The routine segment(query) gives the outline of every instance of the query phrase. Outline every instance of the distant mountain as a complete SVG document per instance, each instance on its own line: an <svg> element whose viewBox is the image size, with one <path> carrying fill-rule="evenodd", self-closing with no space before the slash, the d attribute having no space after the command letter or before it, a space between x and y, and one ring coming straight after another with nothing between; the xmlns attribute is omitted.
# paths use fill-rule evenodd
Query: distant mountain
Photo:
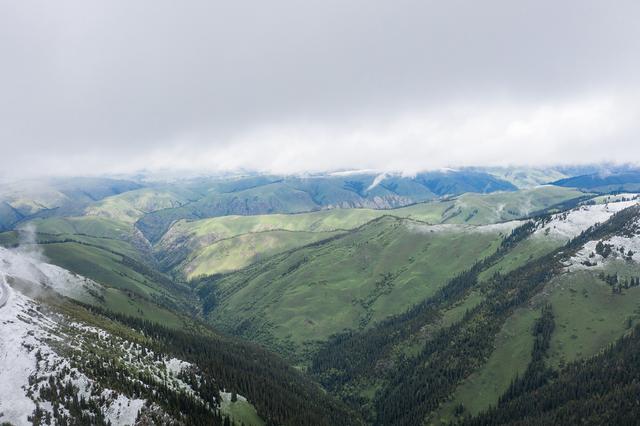
<svg viewBox="0 0 640 426"><path fill-rule="evenodd" d="M19 212L7 202L0 202L0 231L4 231L12 229L14 225L22 219L23 215Z"/></svg>
<svg viewBox="0 0 640 426"><path fill-rule="evenodd" d="M477 170L485 172L511 183L521 189L533 188L542 185L548 184L554 181L578 174L583 174L587 172L577 173L573 173L569 170L560 169L555 167L544 167L540 168L526 167L493 167L491 168L478 168Z"/></svg>
<svg viewBox="0 0 640 426"><path fill-rule="evenodd" d="M601 192L628 191L633 192L640 191L640 170L622 170L624 171L605 172L601 172L582 175L563 179L553 182L554 185L560 186L577 188L597 192Z"/></svg>
<svg viewBox="0 0 640 426"><path fill-rule="evenodd" d="M481 193L488 193L500 191L514 191L518 189L515 185L485 172L471 171L453 171L422 173L416 176L415 181L422 184L435 194L439 196L446 196L457 195L468 192Z"/></svg>
<svg viewBox="0 0 640 426"><path fill-rule="evenodd" d="M484 172L454 171L421 173L414 177L382 174L351 173L306 177L249 177L210 182L199 199L176 208L162 209L143 216L136 225L150 241L157 242L174 222L181 219L191 220L230 215L251 215L281 213L296 213L337 208L362 208L383 209L394 208L442 197L459 195L466 192L485 193L500 191L513 191L517 189L513 184ZM199 188L205 188L205 183L200 183Z"/></svg>
<svg viewBox="0 0 640 426"><path fill-rule="evenodd" d="M15 224L24 219L35 217L41 217L69 215L81 215L86 206L107 197L140 188L140 184L126 180L99 178L71 177L21 181L0 185L0 230L12 229Z"/></svg>

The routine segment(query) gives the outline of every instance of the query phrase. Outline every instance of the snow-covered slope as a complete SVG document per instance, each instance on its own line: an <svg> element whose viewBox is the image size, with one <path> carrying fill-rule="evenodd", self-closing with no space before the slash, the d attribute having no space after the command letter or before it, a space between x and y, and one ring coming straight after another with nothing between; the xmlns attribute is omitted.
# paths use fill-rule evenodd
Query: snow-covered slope
<svg viewBox="0 0 640 426"><path fill-rule="evenodd" d="M167 409L167 401L185 401L217 416L222 410L223 398L208 385L201 389L204 379L196 365L155 351L146 346L147 338L139 334L138 341L123 337L93 324L85 323L81 314L57 309L42 297L52 290L67 295L98 284L49 263L35 254L13 249L0 248L0 425L6 422L17 425L36 423L58 424L63 418L81 420L81 424L101 424L122 425L167 423L174 424L183 415ZM136 336L132 330L125 330L124 336ZM28 287L29 291L25 295L20 290Z"/></svg>
<svg viewBox="0 0 640 426"><path fill-rule="evenodd" d="M38 252L19 249L8 249L0 246L0 275L4 277L10 282L12 278L15 278L27 281L39 287L53 290L65 296L77 299L81 299L91 291L94 291L101 287L99 284L85 277L80 276L58 266L48 263L44 257Z"/></svg>
<svg viewBox="0 0 640 426"><path fill-rule="evenodd" d="M53 418L59 416L69 416L71 408L74 402L71 396L53 402L51 389L58 383L71 387L75 393L85 400L86 418L95 419L98 423L100 414L114 425L133 425L145 401L140 399L129 398L121 394L117 396L115 391L101 386L77 368L72 360L58 353L72 353L68 334L63 331L64 317L51 313L46 313L37 302L8 287L4 287L8 297L7 302L0 310L0 395L0 421L18 425L31 423L34 417Z"/></svg>
<svg viewBox="0 0 640 426"><path fill-rule="evenodd" d="M640 264L640 218L636 218L636 220L629 224L617 235L613 235L608 238L588 241L565 263L568 271L596 268L601 268L616 261L622 261L634 265Z"/></svg>
<svg viewBox="0 0 640 426"><path fill-rule="evenodd" d="M562 240L568 240L575 237L592 226L598 223L604 223L614 214L637 203L637 201L623 201L604 204L592 205L582 205L571 210L553 215L550 221L540 224L534 235L541 237L550 237Z"/></svg>

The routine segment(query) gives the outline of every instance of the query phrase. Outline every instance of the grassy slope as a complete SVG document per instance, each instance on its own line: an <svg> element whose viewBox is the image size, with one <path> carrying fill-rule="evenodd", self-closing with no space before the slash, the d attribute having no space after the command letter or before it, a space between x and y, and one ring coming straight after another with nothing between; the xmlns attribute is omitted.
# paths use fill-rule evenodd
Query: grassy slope
<svg viewBox="0 0 640 426"><path fill-rule="evenodd" d="M105 286L100 297L85 301L116 312L157 321L172 326L178 326L182 324L180 318L170 310L159 305L169 305L178 304L182 301L168 289L159 283L152 277L135 270L132 266L122 263L122 256L102 249L72 242L47 244L43 245L44 254L52 263L89 278Z"/></svg>
<svg viewBox="0 0 640 426"><path fill-rule="evenodd" d="M433 233L421 224L392 217L384 217L342 237L280 255L233 274L224 277L214 284L218 290L220 301L211 318L216 323L231 331L260 340L277 348L288 343L299 355L306 344L325 339L330 335L343 330L364 327L391 314L402 312L416 302L432 294L451 277L472 264L477 258L493 251L501 238L498 232L471 232L467 229L454 228Z"/></svg>
<svg viewBox="0 0 640 426"><path fill-rule="evenodd" d="M179 221L173 226L156 247L156 252L164 267L172 267L185 274L189 278L199 275L207 275L239 269L258 259L304 245L332 235L337 231L352 229L380 216L383 212L369 209L339 209L302 214L286 215L282 214L251 216L230 216L194 221Z"/></svg>
<svg viewBox="0 0 640 426"><path fill-rule="evenodd" d="M339 209L288 215L283 214L248 216L230 216L190 221L182 220L175 223L155 248L164 267L175 270L190 279L198 275L209 275L241 268L260 258L301 246L311 241L311 236L303 234L295 236L286 233L263 235L270 243L256 242L261 237L245 238L247 246L243 247L237 239L232 245L237 249L229 250L228 244L216 244L220 240L247 234L277 230L313 232L327 232L353 229L371 220L388 213L401 217L413 218L431 223L485 224L520 218L535 211L541 210L561 202L583 195L581 192L570 189L547 186L518 192L496 193L487 195L467 194L451 200L423 203L390 211L366 209Z"/></svg>
<svg viewBox="0 0 640 426"><path fill-rule="evenodd" d="M81 217L56 217L44 219L34 219L28 222L28 226L33 226L39 235L40 241L54 241L71 240L125 255L142 263L149 261L149 256L142 252L139 247L145 245L137 236L134 228L129 224L111 219L92 216L83 216Z"/></svg>
<svg viewBox="0 0 640 426"><path fill-rule="evenodd" d="M249 426L261 426L265 425L264 420L260 418L254 406L246 401L239 400L235 402L223 402L221 405L221 412L231 417L237 423Z"/></svg>
<svg viewBox="0 0 640 426"><path fill-rule="evenodd" d="M283 252L295 247L299 247L305 245L337 235L340 232L304 232L282 231L267 231L255 233L249 233L218 241L206 247L187 260L182 267L185 275L189 279L201 276L232 272L243 268L257 261Z"/></svg>
<svg viewBox="0 0 640 426"><path fill-rule="evenodd" d="M144 215L161 209L178 208L198 196L192 192L186 189L170 189L142 188L106 198L86 208L85 213L89 215L104 217L128 223L134 223Z"/></svg>
<svg viewBox="0 0 640 426"><path fill-rule="evenodd" d="M483 280L489 279L493 274L497 272L505 274L515 269L556 249L564 244L562 240L542 236L534 235L521 242L513 248L497 263L480 274L478 279Z"/></svg>
<svg viewBox="0 0 640 426"><path fill-rule="evenodd" d="M433 417L435 423L446 423L454 420L453 411L458 404L463 404L467 412L474 415L497 403L499 397L505 392L513 378L525 370L529 361L533 339L531 328L535 319L539 314L538 302L535 306L524 307L517 310L508 318L494 342L495 349L485 364L457 387L449 402L445 403ZM558 239L535 235L525 239L512 248L494 265L481 272L478 277L480 281L486 281L496 272L505 274L560 247L564 243ZM484 298L479 291L475 291L458 304L443 313L442 326L448 326L462 319L464 312L479 303Z"/></svg>
<svg viewBox="0 0 640 426"><path fill-rule="evenodd" d="M461 402L468 412L474 415L497 403L498 398L508 388L510 381L525 370L529 361L533 338L531 332L533 321L539 313L539 306L543 303L551 303L554 312L556 327L552 337L548 363L552 367L557 369L570 362L579 359L594 356L624 334L631 330L640 318L640 288L632 288L624 291L623 295L612 294L610 287L590 272L580 272L563 275L551 281L535 299L533 305L517 310L507 321L495 342L495 350L485 365L466 380L458 387L450 402L444 404L436 417L440 421L450 421L453 417L453 408Z"/></svg>
<svg viewBox="0 0 640 426"><path fill-rule="evenodd" d="M511 378L525 370L530 357L531 341L531 326L541 304L550 303L554 311L556 326L551 342L549 365L556 369L572 361L593 356L630 330L640 319L640 288L625 289L622 294L612 294L611 288L597 277L598 270L566 273L549 282L541 293L536 296L530 306L518 310L504 324L502 334L507 330L511 338L507 339L497 336L495 343L495 349L488 361L483 367L459 385L450 402L445 403L435 418L439 421L451 421L455 405L462 403L469 412L474 415L496 403L499 397L508 388ZM480 275L487 278L496 270L506 273L562 245L557 239L534 236L525 240L515 247L496 265ZM626 277L640 276L640 266L625 261L607 266L606 273L619 273ZM454 307L453 312L445 312L445 317L452 316L456 319L460 318L460 308Z"/></svg>
<svg viewBox="0 0 640 426"><path fill-rule="evenodd" d="M147 257L136 248L131 242L132 227L121 222L99 217L85 216L87 217L37 219L30 222L36 229L35 242L39 244L45 257L52 263L93 280L102 286L98 293L86 297L83 302L97 305L121 313L157 321L172 326L182 326L182 320L167 307L179 310L186 304L184 289L173 285L167 278L152 270L153 266L147 263ZM21 241L21 236L13 231L1 234L0 242L5 245L14 245Z"/></svg>
<svg viewBox="0 0 640 426"><path fill-rule="evenodd" d="M58 234L82 234L96 237L120 239L124 238L130 231L130 227L123 223L112 219L92 217L61 217L59 218L35 219L30 222L36 229L39 233Z"/></svg>
<svg viewBox="0 0 640 426"><path fill-rule="evenodd" d="M67 216L82 215L84 208L89 205L106 197L132 190L141 187L137 183L128 181L104 178L54 178L50 179L39 179L18 181L0 185L0 231L12 230L22 222L37 217Z"/></svg>
<svg viewBox="0 0 640 426"><path fill-rule="evenodd" d="M330 231L343 229L352 229L380 216L390 214L395 216L412 218L432 223L457 223L484 224L521 218L531 212L543 209L569 199L578 197L584 193L571 189L548 186L515 192L495 193L486 195L474 194L466 194L451 200L421 203L388 211L367 209L339 209L297 214L282 214L247 216L230 216L191 221L178 221L163 240L171 240L172 234L198 237L213 235L219 238L226 238L245 233L279 229L295 231ZM477 209L478 213L474 214L472 218L464 220Z"/></svg>
<svg viewBox="0 0 640 426"><path fill-rule="evenodd" d="M152 243L158 241L174 222L181 219L197 219L207 217L225 216L235 214L247 215L258 214L268 214L276 212L290 213L314 210L318 208L316 204L308 193L293 189L281 183L278 182L230 193L211 193L192 203L176 208L159 210L146 215L139 220L136 225Z"/></svg>
<svg viewBox="0 0 640 426"><path fill-rule="evenodd" d="M485 364L468 378L463 384L457 388L450 402L444 404L434 418L435 422L450 421L453 417L453 412L456 405L462 403L468 413L475 415L488 407L497 403L499 397L508 387L511 381L515 376L524 372L531 358L531 350L533 346L533 339L532 330L534 322L539 315L539 309L522 308L515 311L505 323L495 339L494 345L495 349Z"/></svg>
<svg viewBox="0 0 640 426"><path fill-rule="evenodd" d="M557 327L551 342L550 355L550 364L555 367L579 358L590 357L632 328L640 317L640 288L633 288L623 291L623 294L612 294L611 288L599 279L591 272L577 272L562 276L548 285L545 290L549 292L548 298L554 307Z"/></svg>
<svg viewBox="0 0 640 426"><path fill-rule="evenodd" d="M479 194L465 194L455 199L432 203L419 204L395 210L394 214L405 217L409 217L433 223L463 223L475 225L499 222L517 219L527 216L537 211L545 209L561 202L582 196L584 192L551 186L544 186L533 189L502 193L495 193L483 195Z"/></svg>

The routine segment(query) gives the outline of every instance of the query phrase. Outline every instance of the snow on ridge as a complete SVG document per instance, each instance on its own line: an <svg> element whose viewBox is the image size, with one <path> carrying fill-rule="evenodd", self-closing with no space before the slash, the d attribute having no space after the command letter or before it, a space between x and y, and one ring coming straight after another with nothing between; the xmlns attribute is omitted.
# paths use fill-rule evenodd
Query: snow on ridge
<svg viewBox="0 0 640 426"><path fill-rule="evenodd" d="M587 229L597 223L601 223L605 222L614 214L637 203L637 201L624 201L612 203L595 205L583 205L571 210L553 215L550 221L542 225L533 234L537 236L548 236L559 239L567 240L574 238Z"/></svg>
<svg viewBox="0 0 640 426"><path fill-rule="evenodd" d="M376 187L383 181L387 178L387 173L381 173L375 177L373 181L365 191L365 192L369 192L370 191Z"/></svg>
<svg viewBox="0 0 640 426"><path fill-rule="evenodd" d="M35 403L25 394L29 384L29 376L36 370L35 351L27 348L33 347L38 343L33 335L28 335L36 327L19 319L23 311L28 308L27 299L6 288L8 295L7 304L0 309L0 383L3 383L0 387L0 422L8 422L16 424L28 424L27 416L31 414L35 408Z"/></svg>
<svg viewBox="0 0 640 426"><path fill-rule="evenodd" d="M449 232L462 232L495 233L508 233L524 223L526 221L519 220L515 220L484 225L452 224L430 224L414 222L409 220L404 224L409 231L422 234Z"/></svg>
<svg viewBox="0 0 640 426"><path fill-rule="evenodd" d="M26 252L19 249L8 249L0 246L0 272L10 277L18 278L22 280L37 284L43 287L50 288L63 295L69 297L76 298L80 296L88 289L96 290L102 287L94 281L85 277L78 275L58 266L46 262L43 257L35 253Z"/></svg>
<svg viewBox="0 0 640 426"><path fill-rule="evenodd" d="M573 256L568 261L563 264L569 272L593 268L602 268L612 261L617 260L633 261L640 264L640 235L635 235L630 237L617 235L601 241L593 240L588 242ZM611 251L606 258L596 251L596 245L600 242L605 245L611 245Z"/></svg>
<svg viewBox="0 0 640 426"><path fill-rule="evenodd" d="M620 234L616 235L600 240L592 240L585 243L571 258L564 262L567 271L581 270L591 268L601 268L614 261L622 261L640 263L640 217L636 217L631 224L623 229Z"/></svg>
<svg viewBox="0 0 640 426"><path fill-rule="evenodd" d="M63 337L58 321L62 318L46 316L40 312L38 303L7 286L9 297L5 306L0 309L0 384L0 422L7 422L15 424L29 424L28 418L37 407L53 416L53 405L40 399L40 392L50 377L59 377L65 383L69 382L76 388L79 395L89 400L97 384L76 368L72 367L69 360L59 355L52 347L56 342L65 343L67 339ZM133 425L146 400L132 399L120 394L116 400L106 402L102 409L106 417L115 425Z"/></svg>
<svg viewBox="0 0 640 426"><path fill-rule="evenodd" d="M70 321L63 315L51 312L43 313L40 304L6 285L8 296L7 304L0 309L0 423L29 424L28 418L38 408L53 417L53 405L42 397L40 392L48 383L50 376L64 383L71 383L78 395L86 400L105 401L100 407L101 414L114 425L134 425L146 403L145 399L128 396L108 388L83 374L83 362L96 356L90 349L98 348L99 352L109 353L133 371L145 371L151 374L152 382L164 385L176 391L188 393L198 399L196 392L179 376L185 371L196 367L185 361L163 355L159 357L152 351L136 343L111 334L102 329L82 323ZM200 401L204 404L218 406L222 401ZM65 406L61 405L62 412L69 415ZM138 380L132 375L131 381Z"/></svg>

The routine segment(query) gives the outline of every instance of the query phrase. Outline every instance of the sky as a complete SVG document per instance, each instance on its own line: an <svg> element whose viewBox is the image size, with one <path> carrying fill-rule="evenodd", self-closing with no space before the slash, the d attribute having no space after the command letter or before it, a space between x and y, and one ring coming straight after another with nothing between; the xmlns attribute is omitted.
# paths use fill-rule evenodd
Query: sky
<svg viewBox="0 0 640 426"><path fill-rule="evenodd" d="M640 163L640 1L539 0L423 1L313 1L164 1L24 1L0 0L0 176L126 173L140 170L217 171L249 170L276 173L294 173L354 169L370 169L408 173L444 167L575 164L602 162Z"/></svg>

